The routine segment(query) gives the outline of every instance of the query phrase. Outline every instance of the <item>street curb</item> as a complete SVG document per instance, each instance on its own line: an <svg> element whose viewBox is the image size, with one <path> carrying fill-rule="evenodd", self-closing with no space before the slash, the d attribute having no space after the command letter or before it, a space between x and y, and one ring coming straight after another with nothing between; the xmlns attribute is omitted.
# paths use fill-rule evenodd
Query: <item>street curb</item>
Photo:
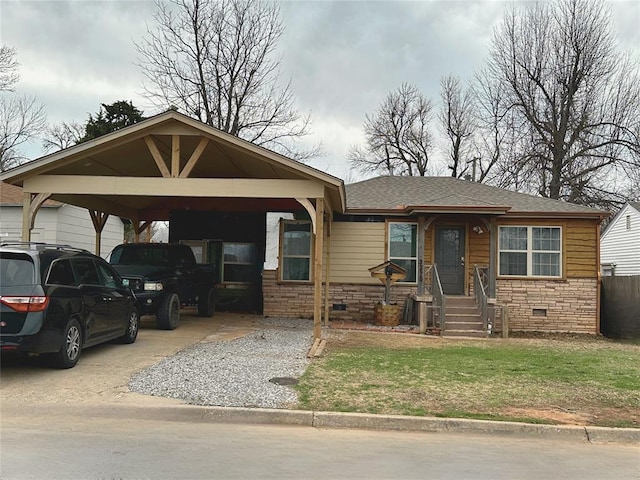
<svg viewBox="0 0 640 480"><path fill-rule="evenodd" d="M118 416L146 420L153 420L239 424L304 426L322 429L357 429L387 431L394 431L509 436L521 438L560 440L579 442L640 444L640 429L585 426L534 424L515 422L446 418L391 415L275 409L186 405L145 407L123 404L111 407L118 409ZM93 413L97 416L112 416L114 412L107 413L103 408Z"/></svg>

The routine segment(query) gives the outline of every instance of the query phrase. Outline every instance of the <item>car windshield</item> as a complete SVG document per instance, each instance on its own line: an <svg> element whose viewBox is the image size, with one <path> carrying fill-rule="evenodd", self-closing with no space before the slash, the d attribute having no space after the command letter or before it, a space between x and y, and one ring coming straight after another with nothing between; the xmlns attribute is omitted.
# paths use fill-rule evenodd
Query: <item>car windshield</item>
<svg viewBox="0 0 640 480"><path fill-rule="evenodd" d="M34 283L34 275L35 271L33 262L29 255L8 253L2 253L0 256L0 285L29 285Z"/></svg>
<svg viewBox="0 0 640 480"><path fill-rule="evenodd" d="M163 266L169 264L168 257L168 253L166 249L158 248L153 248L152 246L136 245L130 245L117 248L112 252L110 259L110 263L114 265L144 265Z"/></svg>

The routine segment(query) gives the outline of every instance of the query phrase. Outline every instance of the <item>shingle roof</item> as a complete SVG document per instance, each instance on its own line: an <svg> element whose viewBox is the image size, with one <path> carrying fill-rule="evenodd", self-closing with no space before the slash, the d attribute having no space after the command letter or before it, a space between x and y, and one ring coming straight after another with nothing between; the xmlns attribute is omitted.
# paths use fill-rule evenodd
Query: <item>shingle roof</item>
<svg viewBox="0 0 640 480"><path fill-rule="evenodd" d="M0 182L0 205L8 206L10 205L23 206L23 189L17 186L12 185L4 182ZM61 204L59 202L48 200L43 204L46 206L60 206Z"/></svg>
<svg viewBox="0 0 640 480"><path fill-rule="evenodd" d="M441 211L445 209L470 211L484 209L496 211L506 211L510 214L520 213L531 214L565 214L607 216L607 212L592 208L507 190L479 183L448 177L428 177L383 176L347 185L346 184L347 213L370 211L395 211L410 213L411 207L415 210L428 211Z"/></svg>

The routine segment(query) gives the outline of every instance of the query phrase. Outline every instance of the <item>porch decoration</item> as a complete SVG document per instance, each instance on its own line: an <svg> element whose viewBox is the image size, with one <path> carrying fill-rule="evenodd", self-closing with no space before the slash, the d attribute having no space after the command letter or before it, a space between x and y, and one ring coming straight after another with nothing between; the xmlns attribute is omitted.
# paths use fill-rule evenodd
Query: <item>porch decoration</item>
<svg viewBox="0 0 640 480"><path fill-rule="evenodd" d="M399 325L402 317L403 309L403 305L395 304L390 304L390 286L402 279L406 276L407 272L404 268L390 261L388 261L379 265L369 268L371 276L380 280L385 287L384 301L376 303L374 307L374 322L376 325L389 326L395 326Z"/></svg>

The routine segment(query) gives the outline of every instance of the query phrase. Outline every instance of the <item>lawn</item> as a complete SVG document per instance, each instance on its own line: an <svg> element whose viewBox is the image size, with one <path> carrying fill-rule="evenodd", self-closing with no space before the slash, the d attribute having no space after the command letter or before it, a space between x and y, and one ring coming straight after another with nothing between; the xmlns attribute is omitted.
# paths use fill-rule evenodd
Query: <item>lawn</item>
<svg viewBox="0 0 640 480"><path fill-rule="evenodd" d="M640 427L640 345L616 342L604 338L557 336L531 339L517 338L512 339L460 340L404 334L332 331L327 334L327 346L322 357L314 360L299 382L299 408L334 411L523 421L527 422L632 427Z"/></svg>

